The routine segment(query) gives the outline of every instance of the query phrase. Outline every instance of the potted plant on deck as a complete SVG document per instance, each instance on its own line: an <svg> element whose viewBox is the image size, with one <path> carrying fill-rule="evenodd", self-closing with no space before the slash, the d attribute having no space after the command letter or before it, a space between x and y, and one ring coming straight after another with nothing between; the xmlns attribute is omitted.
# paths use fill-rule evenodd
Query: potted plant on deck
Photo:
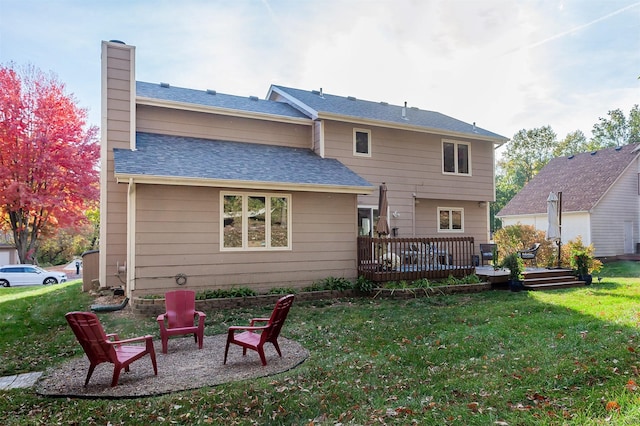
<svg viewBox="0 0 640 426"><path fill-rule="evenodd" d="M523 275L524 265L523 260L519 257L517 253L511 253L504 258L500 266L509 270L509 286L511 290L515 292L520 291L524 289L523 282Z"/></svg>
<svg viewBox="0 0 640 426"><path fill-rule="evenodd" d="M590 247L585 248L580 248L572 250L570 260L570 264L575 273L580 281L584 281L586 285L590 285L592 282L592 273L600 270L602 266L601 262L593 257Z"/></svg>

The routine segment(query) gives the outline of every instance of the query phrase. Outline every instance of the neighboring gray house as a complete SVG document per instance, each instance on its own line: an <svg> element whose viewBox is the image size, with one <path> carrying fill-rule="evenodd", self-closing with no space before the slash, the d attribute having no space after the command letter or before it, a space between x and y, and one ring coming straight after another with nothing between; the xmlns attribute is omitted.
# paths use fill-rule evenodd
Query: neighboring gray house
<svg viewBox="0 0 640 426"><path fill-rule="evenodd" d="M135 47L117 42L102 42L102 111L100 278L101 286L125 285L129 296L161 293L177 286L175 277L183 273L192 289L248 286L262 293L274 287L302 287L327 276L356 278L357 235L371 234L378 215L378 186L385 181L388 188L390 226L399 237L473 237L476 244L489 240L489 202L494 200L494 152L507 138L439 113L327 94L321 90L307 91L271 85L266 99L226 95L213 90L196 90L135 81Z"/></svg>
<svg viewBox="0 0 640 426"><path fill-rule="evenodd" d="M611 148L552 159L496 216L502 219L503 226L518 224L532 225L546 232L547 224L546 201L550 192L562 192L562 242L566 243L580 235L585 245L593 243L596 257L608 257L634 253L639 240L640 202L640 166L638 158L640 150L640 145L627 145L622 147Z"/></svg>

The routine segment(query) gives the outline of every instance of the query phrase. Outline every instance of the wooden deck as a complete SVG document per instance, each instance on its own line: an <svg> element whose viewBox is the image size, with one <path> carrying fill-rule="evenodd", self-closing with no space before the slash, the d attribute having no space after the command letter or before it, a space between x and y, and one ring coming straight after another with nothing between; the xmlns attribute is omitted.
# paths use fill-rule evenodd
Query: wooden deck
<svg viewBox="0 0 640 426"><path fill-rule="evenodd" d="M491 266L479 266L479 257L475 252L474 238L470 237L432 238L384 238L358 237L358 274L374 282L401 281L411 281L423 278L432 279L443 279L452 276L458 278L473 274L477 275L484 281L490 282L493 287L508 287L509 271L505 269L495 269ZM585 282L578 280L570 269L551 269L526 267L524 273L524 289L529 290L540 290L584 286Z"/></svg>
<svg viewBox="0 0 640 426"><path fill-rule="evenodd" d="M415 280L423 278L432 279L446 278L450 276L461 277L474 273L478 258L475 253L473 237L433 238L384 238L358 237L358 275L375 282L410 280Z"/></svg>
<svg viewBox="0 0 640 426"><path fill-rule="evenodd" d="M525 268L524 274L524 286L525 290L544 290L565 288L585 286L585 282L577 279L572 270L568 269L527 268ZM495 270L490 266L485 266L476 268L476 274L482 279L491 283L493 287L500 288L508 288L509 271L502 269Z"/></svg>

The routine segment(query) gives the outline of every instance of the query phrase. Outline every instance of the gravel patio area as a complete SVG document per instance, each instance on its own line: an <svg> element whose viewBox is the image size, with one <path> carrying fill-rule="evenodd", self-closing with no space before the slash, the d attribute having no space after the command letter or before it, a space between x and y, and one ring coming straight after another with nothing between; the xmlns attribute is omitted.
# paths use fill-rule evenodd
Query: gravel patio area
<svg viewBox="0 0 640 426"><path fill-rule="evenodd" d="M226 336L226 335L205 336L203 349L199 351L192 336L170 339L166 356L161 351L161 343L159 339L153 339L158 367L158 376L154 375L150 357L147 356L131 364L129 372L122 371L117 387L110 387L113 371L113 364L103 363L96 367L87 387L83 387L89 365L88 359L84 356L68 360L56 368L47 369L35 385L35 390L39 395L57 397L102 398L133 398L159 395L236 381L268 376L287 371L301 364L309 356L309 352L296 342L282 337L278 339L282 354L281 359L272 345L268 343L264 346L268 365L263 367L257 352L249 350L246 356L242 357L242 348L236 345L230 345L227 365L223 364Z"/></svg>

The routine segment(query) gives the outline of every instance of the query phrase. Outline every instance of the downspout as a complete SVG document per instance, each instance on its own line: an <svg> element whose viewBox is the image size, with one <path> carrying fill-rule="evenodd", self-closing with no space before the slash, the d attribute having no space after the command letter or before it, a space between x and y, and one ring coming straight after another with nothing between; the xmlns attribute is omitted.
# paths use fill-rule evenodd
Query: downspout
<svg viewBox="0 0 640 426"><path fill-rule="evenodd" d="M129 178L128 187L127 210L127 257L126 280L127 285L126 288L128 297L131 297L132 293L135 289L135 240L136 202L135 193L136 185L133 180L133 178Z"/></svg>
<svg viewBox="0 0 640 426"><path fill-rule="evenodd" d="M314 121L318 127L318 141L319 145L318 150L318 154L321 158L325 158L325 144L324 125L324 121L322 120L318 120Z"/></svg>

